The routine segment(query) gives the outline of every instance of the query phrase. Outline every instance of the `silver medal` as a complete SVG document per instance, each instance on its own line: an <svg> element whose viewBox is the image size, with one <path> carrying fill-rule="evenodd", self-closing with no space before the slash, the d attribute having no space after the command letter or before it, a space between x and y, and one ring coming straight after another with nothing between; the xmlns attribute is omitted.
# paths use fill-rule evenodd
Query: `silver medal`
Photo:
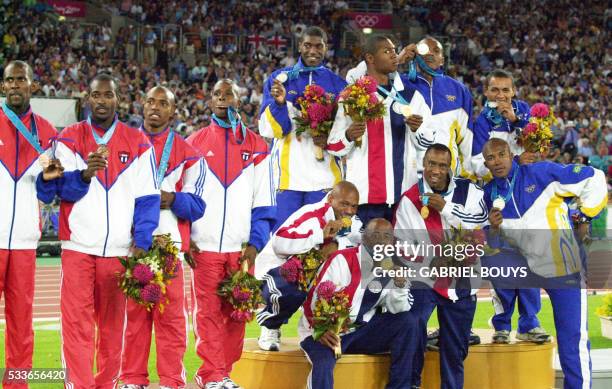
<svg viewBox="0 0 612 389"><path fill-rule="evenodd" d="M497 197L493 202L492 204L493 208L496 208L500 210L500 211L504 209L505 207L505 201L503 198L499 197Z"/></svg>
<svg viewBox="0 0 612 389"><path fill-rule="evenodd" d="M278 81L282 83L286 82L288 78L288 77L286 72L281 72L274 78Z"/></svg>

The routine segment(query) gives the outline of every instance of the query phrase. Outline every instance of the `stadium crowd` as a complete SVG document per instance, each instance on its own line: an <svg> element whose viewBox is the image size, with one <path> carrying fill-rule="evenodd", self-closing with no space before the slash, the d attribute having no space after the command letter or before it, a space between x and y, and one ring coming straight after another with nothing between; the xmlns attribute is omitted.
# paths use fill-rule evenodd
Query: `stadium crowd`
<svg viewBox="0 0 612 389"><path fill-rule="evenodd" d="M392 354L387 388L420 388L429 319L435 307L440 326L434 337L440 350L442 389L461 389L477 302L475 284L461 276L424 276L410 281L396 273L378 276L374 269L496 267L500 260L517 257L530 277L524 284L508 284L492 278L494 343L510 344L515 300L522 306L515 339L541 344L553 340L539 322L541 288L550 296L565 389L586 388L591 379L586 310L585 247L591 222L607 220L612 126L608 93L610 72L609 11L599 4L504 3L385 2L377 4L395 15L395 35L364 34L365 41L345 52L339 43L349 25L346 1L317 1L307 11L297 3L276 1L231 3L118 1L103 6L109 11L133 19L113 33L109 23L89 24L66 20L41 3L2 0L0 71L5 98L0 111L2 186L0 207L14 216L0 227L0 267L6 267L7 367L30 368L33 347L32 312L38 226L36 206L61 199L62 284L61 303L62 358L70 373L65 387L115 387L120 379L124 389L144 389L148 384L147 359L154 324L161 389L180 388L187 383L183 364L187 335L182 257L191 266L196 353L203 361L194 378L199 388L240 389L229 376L244 347L245 323L256 318L261 330L257 345L265 351L280 351L280 329L302 305L299 327L300 345L312 365L308 387L332 388L335 361L341 353ZM500 248L460 259L455 254L391 255L376 260L376 249L398 241L446 245L459 239ZM30 96L78 98L80 120L60 132L30 107ZM410 25L430 34L417 42L397 42ZM324 104L326 91L341 98L332 121L333 107ZM343 330L337 326L342 309L355 327ZM530 10L530 18L505 17L517 9ZM552 130L555 145L541 156ZM14 279L27 279L20 293ZM533 240L535 229L543 230L543 239ZM259 282L247 279L250 268ZM91 374L95 355L97 374ZM551 118L550 104L559 120Z"/></svg>
<svg viewBox="0 0 612 389"><path fill-rule="evenodd" d="M3 44L0 61L5 63L12 58L23 58L34 64L42 95L83 98L87 80L103 68L124 76L120 82L122 95L121 118L134 126L142 123L143 92L156 84L168 85L177 95L179 110L173 125L185 136L209 123L211 112L207 105L210 89L216 80L227 77L237 81L241 94L243 119L250 128L256 128L263 84L273 69L294 64L297 56L290 49L274 52L263 46L257 51L247 47L241 55L223 42L230 36L245 36L258 30L265 38L276 34L299 40L306 25L328 25L330 29L330 49L327 54L328 66L343 76L355 60L334 56L334 49L340 41L346 1L315 1L310 8L299 7L296 2L271 1L263 2L237 2L231 9L219 3L203 1L192 3L174 1L161 7L161 3L129 0L111 2L106 6L112 11L153 27L138 35L133 27L122 28L113 38L109 25L82 25L72 22L60 22L45 16L42 12L46 8L28 8L22 2L5 0L1 6L4 20L0 28ZM485 1L458 2L442 7L439 2L421 1L411 2L395 1L393 7L405 24L424 26L429 33L450 37L450 56L447 71L469 86L474 97L474 118L482 107L484 75L495 67L508 68L515 77L518 95L531 104L539 101L552 104L560 123L553 127L556 148L551 149L550 158L560 162L578 161L595 165L606 172L611 165L608 155L612 154L612 102L609 96L612 73L612 47L609 42L612 25L612 11L602 2L588 1L579 7L569 1L553 2L505 2L492 7ZM212 52L207 63L199 60L191 68L177 56L177 30L170 29L162 41L158 27L165 25L179 26L212 48L221 44L221 53ZM135 40L141 37L143 46L149 33L153 33L155 60L153 64L137 61L134 55ZM529 18L507 18L510 13L531 8ZM476 19L470 16L484 9ZM288 19L293 23L279 23Z"/></svg>

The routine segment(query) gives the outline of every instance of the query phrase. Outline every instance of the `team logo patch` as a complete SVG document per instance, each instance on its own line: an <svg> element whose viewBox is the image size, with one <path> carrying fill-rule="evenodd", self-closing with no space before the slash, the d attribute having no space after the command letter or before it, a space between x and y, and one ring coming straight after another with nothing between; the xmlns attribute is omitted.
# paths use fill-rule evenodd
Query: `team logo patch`
<svg viewBox="0 0 612 389"><path fill-rule="evenodd" d="M446 95L447 100L450 102L454 102L456 100L456 96L452 95Z"/></svg>
<svg viewBox="0 0 612 389"><path fill-rule="evenodd" d="M573 173L577 173L576 174L580 173L582 169L582 165L575 165L573 168Z"/></svg>
<svg viewBox="0 0 612 389"><path fill-rule="evenodd" d="M125 164L129 161L130 157L130 153L128 152L122 151L118 153L119 159L121 163Z"/></svg>
<svg viewBox="0 0 612 389"><path fill-rule="evenodd" d="M251 153L247 151L243 151L241 154L243 161L248 161L251 155Z"/></svg>
<svg viewBox="0 0 612 389"><path fill-rule="evenodd" d="M535 184L533 185L531 185L525 188L526 192L529 193L533 193L535 189Z"/></svg>
<svg viewBox="0 0 612 389"><path fill-rule="evenodd" d="M297 91L293 90L289 90L288 93L288 94L297 95Z"/></svg>

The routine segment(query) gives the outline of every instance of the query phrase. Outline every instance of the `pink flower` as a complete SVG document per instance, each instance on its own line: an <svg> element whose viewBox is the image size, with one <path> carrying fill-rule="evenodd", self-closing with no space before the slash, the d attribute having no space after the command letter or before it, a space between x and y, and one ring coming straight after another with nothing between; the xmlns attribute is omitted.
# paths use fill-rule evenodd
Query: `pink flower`
<svg viewBox="0 0 612 389"><path fill-rule="evenodd" d="M146 302L155 303L159 302L161 295L161 288L156 284L150 284L148 285L147 285L141 290L140 295L141 299Z"/></svg>
<svg viewBox="0 0 612 389"><path fill-rule="evenodd" d="M166 264L164 269L165 273L176 273L178 270L178 261L174 262L174 257L170 256L169 256L167 257L166 258Z"/></svg>
<svg viewBox="0 0 612 389"><path fill-rule="evenodd" d="M323 299L324 300L330 300L335 292L336 287L334 283L331 281L325 281L318 285L317 291L319 298Z"/></svg>
<svg viewBox="0 0 612 389"><path fill-rule="evenodd" d="M538 128L538 127L536 123L529 122L524 128L522 132L525 135L529 135L529 134L537 132Z"/></svg>
<svg viewBox="0 0 612 389"><path fill-rule="evenodd" d="M367 94L372 94L376 92L377 90L378 85L376 80L372 77L366 75L357 80L355 84L365 89Z"/></svg>
<svg viewBox="0 0 612 389"><path fill-rule="evenodd" d="M154 275L150 268L146 265L142 264L139 264L134 267L133 274L134 278L142 285L148 284L152 279L153 279Z"/></svg>
<svg viewBox="0 0 612 389"><path fill-rule="evenodd" d="M244 302L249 300L251 296L251 293L247 291L243 291L239 286L235 286L232 291L232 295L234 299L240 302Z"/></svg>
<svg viewBox="0 0 612 389"><path fill-rule="evenodd" d="M548 105L541 103L535 103L531 108L530 113L532 117L536 117L541 118L547 117L550 113L550 109L549 109Z"/></svg>
<svg viewBox="0 0 612 389"><path fill-rule="evenodd" d="M290 283L294 283L298 281L300 273L302 269L302 265L300 261L296 258L292 257L284 263L281 267L280 271L282 276Z"/></svg>
<svg viewBox="0 0 612 389"><path fill-rule="evenodd" d="M379 101L378 97L374 94L373 94L369 96L369 104L372 105L376 105Z"/></svg>
<svg viewBox="0 0 612 389"><path fill-rule="evenodd" d="M330 119L330 111L323 105L318 103L314 103L309 106L307 110L310 121L313 122L320 123Z"/></svg>
<svg viewBox="0 0 612 389"><path fill-rule="evenodd" d="M319 97L323 96L325 94L325 90L321 86L314 84L312 84L307 87L308 88L307 93L312 96Z"/></svg>
<svg viewBox="0 0 612 389"><path fill-rule="evenodd" d="M252 312L248 311L239 310L235 310L230 314L230 318L235 321L240 322L246 322L252 320L253 315Z"/></svg>

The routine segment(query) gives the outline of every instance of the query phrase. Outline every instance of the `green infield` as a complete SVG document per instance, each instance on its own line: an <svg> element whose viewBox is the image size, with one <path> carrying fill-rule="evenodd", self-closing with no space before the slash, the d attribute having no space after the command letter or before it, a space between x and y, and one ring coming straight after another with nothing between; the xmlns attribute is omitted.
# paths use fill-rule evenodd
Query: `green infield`
<svg viewBox="0 0 612 389"><path fill-rule="evenodd" d="M35 345L34 368L56 368L61 367L60 354L60 348L59 323L35 323ZM599 317L595 314L595 308L601 304L602 295L588 296L589 328L589 333L592 349L612 348L612 340L601 337ZM480 301L474 319L474 328L488 328L488 321L493 313L492 304L488 301ZM190 333L189 345L184 360L190 382L199 365L200 361L195 352L194 347L195 343L193 333ZM555 333L550 302L548 298L543 298L541 311L539 315L541 325L553 334ZM295 314L287 325L282 327L282 337L297 337L297 323L301 314ZM152 382L156 382L158 378L155 372L155 349L152 345L149 367ZM248 325L246 331L246 338L256 338L259 334L259 326L253 322ZM35 384L30 387L43 389L59 388L58 384ZM4 334L0 338L0 361L4 362ZM437 321L435 313L429 323L429 327L433 328L437 326ZM517 314L513 321L513 328L516 327ZM0 330L4 332L4 325L1 325Z"/></svg>

